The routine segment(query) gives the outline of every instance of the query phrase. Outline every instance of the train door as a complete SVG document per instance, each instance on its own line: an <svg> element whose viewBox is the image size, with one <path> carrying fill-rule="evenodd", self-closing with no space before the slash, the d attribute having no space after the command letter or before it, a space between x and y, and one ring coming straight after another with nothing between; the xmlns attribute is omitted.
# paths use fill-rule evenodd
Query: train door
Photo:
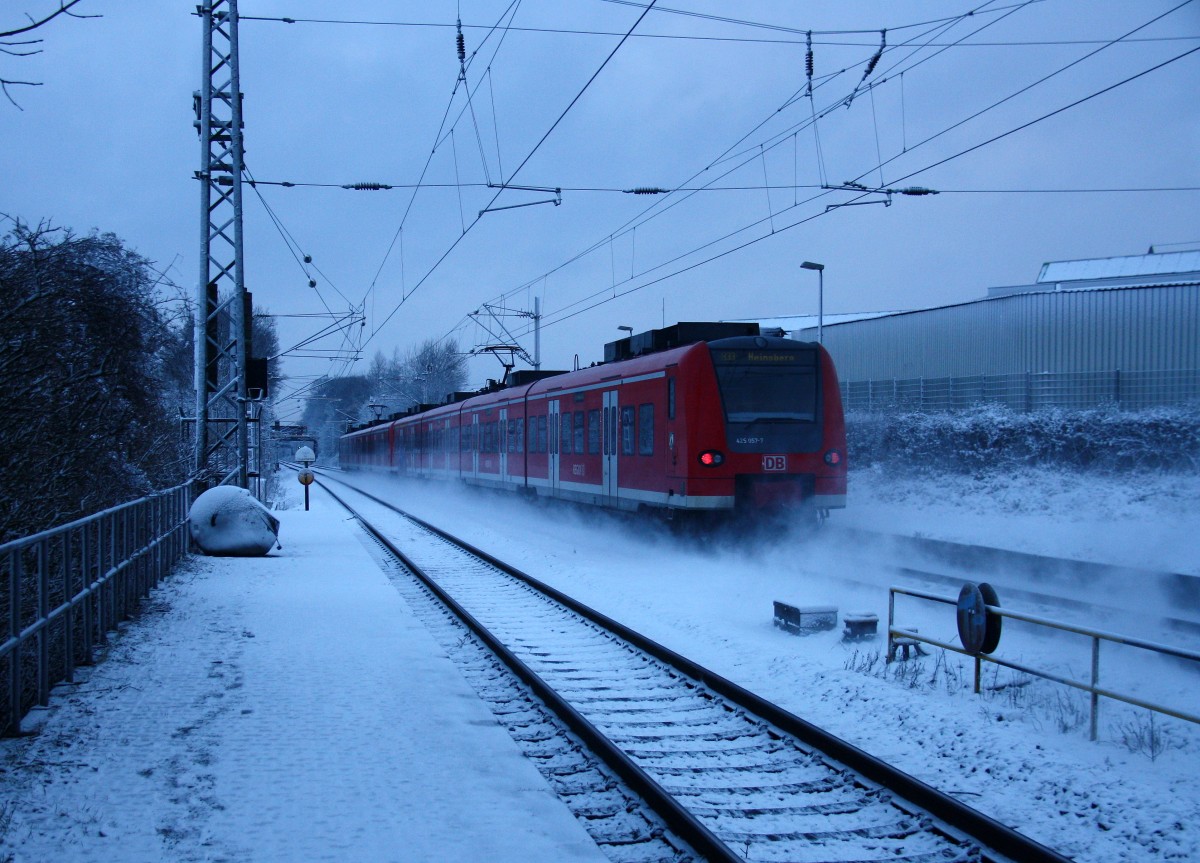
<svg viewBox="0 0 1200 863"><path fill-rule="evenodd" d="M618 393L616 389L603 392L602 428L603 432L602 463L603 489L609 505L616 505L618 493Z"/></svg>
<svg viewBox="0 0 1200 863"><path fill-rule="evenodd" d="M499 408L498 440L498 461L499 479L503 482L508 481L508 408Z"/></svg>
<svg viewBox="0 0 1200 863"><path fill-rule="evenodd" d="M471 418L472 430L471 428L472 456L472 461L471 472L472 478L478 478L479 470L480 432L479 413L472 413Z"/></svg>
<svg viewBox="0 0 1200 863"><path fill-rule="evenodd" d="M548 471L550 486L552 493L557 493L560 483L559 471L560 459L559 434L560 424L559 400L549 400L548 405Z"/></svg>

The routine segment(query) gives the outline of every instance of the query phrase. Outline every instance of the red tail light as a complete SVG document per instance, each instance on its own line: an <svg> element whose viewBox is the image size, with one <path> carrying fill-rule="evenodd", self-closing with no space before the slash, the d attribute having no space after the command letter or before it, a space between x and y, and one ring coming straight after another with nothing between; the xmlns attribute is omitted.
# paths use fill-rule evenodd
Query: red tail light
<svg viewBox="0 0 1200 863"><path fill-rule="evenodd" d="M841 463L843 459L842 454L836 450L829 450L824 455L824 462L828 465L835 466Z"/></svg>
<svg viewBox="0 0 1200 863"><path fill-rule="evenodd" d="M708 467L713 467L721 465L724 461L725 457L720 451L712 450L707 450L699 453L698 460L701 465Z"/></svg>

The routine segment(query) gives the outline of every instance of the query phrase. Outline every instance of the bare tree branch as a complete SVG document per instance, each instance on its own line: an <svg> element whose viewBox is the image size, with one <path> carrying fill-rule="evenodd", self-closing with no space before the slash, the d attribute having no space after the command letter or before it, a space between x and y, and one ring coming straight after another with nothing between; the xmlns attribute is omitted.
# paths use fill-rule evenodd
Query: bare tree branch
<svg viewBox="0 0 1200 863"><path fill-rule="evenodd" d="M60 0L59 9L38 20L27 14L30 22L27 26L0 32L0 53L17 57L26 57L41 53L41 48L22 50L23 46L39 45L43 40L39 39L4 41L12 37L38 29L61 15L81 19L103 17L99 15L81 15L70 10L83 0ZM13 97L9 90L9 86L41 86L41 82L31 82L0 77L0 89L9 102L19 110L23 110Z"/></svg>
<svg viewBox="0 0 1200 863"><path fill-rule="evenodd" d="M103 17L98 15L81 15L68 11L83 0L70 0L70 2L60 3L60 8L40 20L36 20L29 16L31 23L24 27L0 33L0 39L6 38L35 30L62 14L66 14L70 17L81 18L88 18Z"/></svg>

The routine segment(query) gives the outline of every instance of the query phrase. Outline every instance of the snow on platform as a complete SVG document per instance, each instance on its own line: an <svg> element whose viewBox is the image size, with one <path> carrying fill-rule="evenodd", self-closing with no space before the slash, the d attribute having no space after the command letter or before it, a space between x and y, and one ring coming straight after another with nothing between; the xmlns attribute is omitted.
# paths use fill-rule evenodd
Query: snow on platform
<svg viewBox="0 0 1200 863"><path fill-rule="evenodd" d="M108 657L81 682L58 687L51 707L26 722L41 725L37 736L0 742L0 859L18 861L415 861L531 861L602 860L603 856L424 629L369 555L351 523L320 494L311 511L280 511L282 550L259 558L194 558L156 590L141 616L116 639Z"/></svg>

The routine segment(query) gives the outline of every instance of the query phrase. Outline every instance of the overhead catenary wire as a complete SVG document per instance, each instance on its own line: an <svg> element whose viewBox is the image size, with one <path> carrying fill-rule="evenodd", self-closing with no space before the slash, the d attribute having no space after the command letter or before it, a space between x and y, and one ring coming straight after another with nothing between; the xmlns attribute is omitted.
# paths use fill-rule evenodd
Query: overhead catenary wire
<svg viewBox="0 0 1200 863"><path fill-rule="evenodd" d="M446 122L453 108L455 96L462 81L461 77L456 82L434 138L435 142L426 158L416 185L412 187L412 193L399 224L367 289L367 296L372 293L411 213L419 191L442 139L442 134L446 127ZM510 24L522 0L512 0L500 15L495 23L481 42L482 47L507 18ZM506 26L491 57L493 62L501 47L508 31ZM403 294L401 302L405 301Z"/></svg>
<svg viewBox="0 0 1200 863"><path fill-rule="evenodd" d="M794 183L677 186L669 188L655 187L592 186L562 186L560 191L580 194L593 193L642 196L659 195L681 192L710 193L780 191L831 188L829 183ZM1117 193L1184 192L1195 191L1200 187L1188 185L1158 185L1154 186L1118 186L1051 188L982 188L956 189L939 186L938 191L944 193L994 193L1017 194L1050 193ZM345 187L335 183L286 183L287 187L340 188ZM426 188L457 188L460 184L446 183L442 184L422 184ZM462 183L461 188L489 188L483 183ZM387 187L399 189L413 187L400 184ZM267 185L268 181L258 180L258 185ZM875 171L879 169L877 164L869 170ZM539 276L534 282L544 277Z"/></svg>
<svg viewBox="0 0 1200 863"><path fill-rule="evenodd" d="M657 0L651 0L650 5L646 8L583 86L529 152L509 177L509 181L516 177L587 91L595 80L625 43L632 32L641 22ZM414 286L408 295L410 297L427 281L453 251L470 230L482 217L482 211L460 236L456 238ZM373 328L371 334L364 344L371 341L403 305L407 297L403 297L383 320ZM503 192L503 188L496 192L487 206L491 207Z"/></svg>
<svg viewBox="0 0 1200 863"><path fill-rule="evenodd" d="M567 261L555 268L556 270L561 268L571 263L575 260L577 260L581 257L589 253L593 249L595 248L595 243L590 249L586 249L582 252L578 254L571 259ZM1159 20L1160 18L1165 16L1160 15L1148 22L1129 32L1131 33L1135 33L1144 28L1155 21ZM1107 47L1113 44L1115 44L1127 38L1131 34L1124 34L1124 35L1115 39L1105 43L1103 47ZM1001 103L1006 100L1001 100L1001 102L995 103L991 106L980 111L975 113L972 117L978 116L983 113L984 113L997 105ZM832 105L821 114L822 115L833 109L836 105L840 104L840 101L835 101ZM970 33L961 38L968 38L972 35L979 32L981 28L977 28ZM1027 3L1022 3L1015 7L1006 7L1009 8L1021 8L1029 4ZM744 152L746 152L746 161L748 161L751 157L750 151L748 150ZM824 177L823 172L823 166L822 169L822 185L828 184ZM883 168L883 165L879 165L870 169L872 171ZM941 134L945 134L942 132L937 135L931 136L926 140L931 140ZM711 164L710 162L710 167L715 164L719 164L720 158ZM960 125L964 122L972 118L967 118L967 120L962 121L955 125ZM887 160L884 164L886 164L891 161L893 161L895 157L892 159ZM1052 77L1052 75L1046 76L1046 78L1041 80L1048 80L1049 77ZM1041 82L1036 82L1032 85L1030 87L1035 86ZM816 142L819 149L819 146L819 136ZM641 224L644 223L644 219L643 221L638 221L637 224ZM1170 14L1170 12L1175 10L1171 10L1163 15ZM735 146L728 149L732 150L738 145L734 145ZM819 162L819 167L823 164L820 160ZM914 146L914 148L909 148L910 150L915 148L915 146L920 146L919 144ZM1186 187L1176 187L1182 189L1186 189ZM1074 61L1076 62L1069 65L1073 65L1076 63L1081 61ZM749 136L743 136L743 140ZM1029 87L1025 88L1023 90L1029 89ZM1191 0L1187 0L1187 2L1191 2ZM1087 58L1079 58L1082 60ZM518 290L521 288L517 288L514 290ZM860 175L860 178L865 175ZM1186 3L1179 5L1186 5ZM1180 8L1178 5L1176 9ZM1093 54L1097 52L1091 52ZM920 61L924 63L924 60ZM815 130L815 124L814 126L814 132ZM988 24L984 26L989 26ZM753 154L756 156L758 154ZM550 271L553 272L554 270ZM819 150L818 148L818 154ZM698 175L693 176L699 176Z"/></svg>
<svg viewBox="0 0 1200 863"><path fill-rule="evenodd" d="M1091 58L1105 50L1125 41L1134 34L1154 24L1195 1L1193 0L1182 0L1184 1L1120 36L1106 42L1097 48L1060 67L962 119L913 145L904 149L901 153L883 162L878 168L883 167L900 157L941 137L946 134L1026 93ZM866 174L860 174L856 179L860 179Z"/></svg>
<svg viewBox="0 0 1200 863"><path fill-rule="evenodd" d="M322 295L318 286L313 284L307 268L313 265L311 256L307 255L275 211L262 195L247 167L242 168L248 182L292 256L309 281L311 287L315 289L319 299L328 312L332 311ZM321 273L331 288L349 304L349 300L325 274Z"/></svg>
<svg viewBox="0 0 1200 863"><path fill-rule="evenodd" d="M1146 191L1192 191L1191 187L1182 186L1178 187L1162 187L1142 189L1132 188L1081 189L961 189L957 190L951 189L941 189L944 193L977 194L1038 193L1054 194L1069 193L1112 193ZM762 186L728 187L724 188L716 187L697 186L685 184L669 189L661 189L655 194L664 194L668 192L700 192L733 191L743 188L747 189L752 188L790 188L787 186L772 186L765 182ZM614 192L618 191L616 187L606 188L591 187L591 188L579 190L584 191ZM760 142L757 147L757 155L762 159L763 149L763 144ZM794 183L789 187L794 189L801 188L816 188L811 186L805 187ZM460 189L465 188L467 184L452 184ZM1069 43L1070 44L1084 44L1080 39ZM429 188L435 188L437 184L423 184ZM499 151L499 141L497 132L497 154ZM542 276L540 280L545 281L549 276ZM1053 44L1069 44L1061 41ZM619 190L626 193L630 193L630 190ZM636 231L636 224L630 230ZM796 140L794 131L792 135L794 141ZM419 184L411 188L420 188ZM1109 42L1103 44L1108 45L1113 43ZM1011 44L1009 43L996 43L999 44ZM1090 41L1085 44L1093 44ZM880 186L884 185L881 180ZM564 187L565 190L571 187ZM489 87L490 85L490 75L489 77ZM495 105L493 97L493 107ZM882 165L877 165L878 169ZM403 289L401 293L406 293ZM1190 38L1188 37L1178 37L1181 38ZM610 232L609 237L613 236ZM876 170L875 167L870 170ZM1017 4L1022 6L1025 4ZM878 159L878 151L876 154Z"/></svg>
<svg viewBox="0 0 1200 863"><path fill-rule="evenodd" d="M679 276L761 242L776 234L788 231L828 214L828 210L809 215L775 230L774 234L766 233L750 238L731 247L652 279L634 284L622 291L615 291L608 297L609 289L598 291L556 312L545 313L542 322L543 329L556 325L605 304ZM1009 130L891 181L895 184L932 169L997 141L1141 78L1200 51L1199 46L1168 59ZM666 266L686 259L714 245L731 239L744 232L763 225L768 220L764 218L755 221L721 237L683 253L640 274L644 276ZM848 203L852 203L866 198L870 192L854 195ZM808 203L822 196L818 195L800 204ZM1178 191L1196 191L1181 186Z"/></svg>
<svg viewBox="0 0 1200 863"><path fill-rule="evenodd" d="M749 162L751 150L734 153L739 146L765 125L777 114L801 97L802 89L791 96L782 107L755 126L704 168L694 173L685 184L691 181L720 164L728 158L735 158L744 154ZM824 170L824 161L817 120L832 111L844 101L844 96L836 99L818 113L813 98L809 95L811 120L804 124L813 126L815 143L822 186L829 184ZM660 208L658 200L633 219L628 221L613 233L621 233L645 223L686 201L692 194L688 193L682 198ZM912 37L897 47L921 40L932 33L943 32L955 23L968 18L990 6L993 0L988 0L964 15L936 22L936 26ZM603 240L598 240L549 272L555 272L593 252L602 244ZM847 70L843 69L820 78L817 88L827 86ZM709 181L715 182L732 173L742 165L738 165ZM1023 8L1035 0L1026 0L1013 7L1002 7L1016 9ZM967 38L990 26L990 22L961 38ZM512 290L519 291L523 289L523 285Z"/></svg>
<svg viewBox="0 0 1200 863"><path fill-rule="evenodd" d="M679 33L635 33L630 38L644 40L716 42L793 46L806 44L806 39L798 37L809 32L820 37L813 43L824 46L871 47L872 43L865 41L850 41L828 38L832 36L877 34L880 29L810 31L779 25L761 25L769 29L798 34L796 39L704 35ZM325 25L370 26L423 29L454 29L457 25L444 22L428 22L373 19L346 19L240 15L238 20L273 23ZM1106 41L1101 39L1029 39L1023 40L929 43L927 47L983 48L1005 47L1044 47L1098 44ZM519 26L509 28L512 32L552 35L569 35L593 37L620 37L622 32L607 30ZM1200 40L1199 35L1146 37L1130 40L1131 44L1160 42ZM887 29L895 31L959 20L961 15L911 24L892 26ZM463 30L491 30L495 25L463 23ZM1023 2L987 11L996 13L1028 5Z"/></svg>

